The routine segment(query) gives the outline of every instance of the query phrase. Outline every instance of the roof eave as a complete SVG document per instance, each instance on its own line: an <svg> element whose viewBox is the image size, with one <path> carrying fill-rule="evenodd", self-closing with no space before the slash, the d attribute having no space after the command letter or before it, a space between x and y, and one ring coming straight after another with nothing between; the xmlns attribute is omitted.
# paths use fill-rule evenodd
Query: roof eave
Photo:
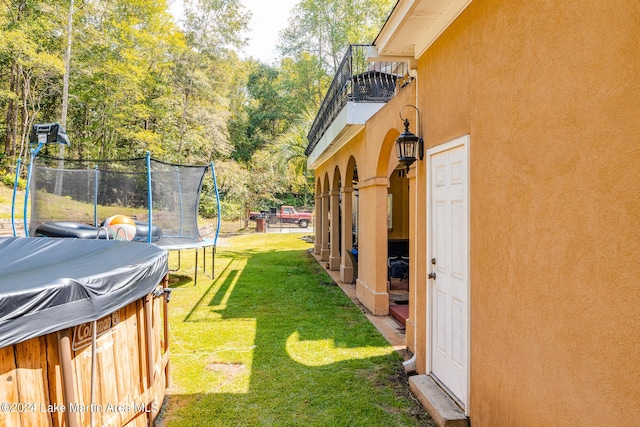
<svg viewBox="0 0 640 427"><path fill-rule="evenodd" d="M399 0L376 38L374 42L378 58L398 57L418 59L431 45L467 7L473 0Z"/></svg>

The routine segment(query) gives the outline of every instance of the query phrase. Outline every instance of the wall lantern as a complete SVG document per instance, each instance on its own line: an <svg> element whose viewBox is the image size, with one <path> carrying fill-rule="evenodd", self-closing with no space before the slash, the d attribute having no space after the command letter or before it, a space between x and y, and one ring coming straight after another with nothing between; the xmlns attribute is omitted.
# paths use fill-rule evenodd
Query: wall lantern
<svg viewBox="0 0 640 427"><path fill-rule="evenodd" d="M418 125L417 130L419 133L420 127L420 117L419 110L414 105L405 105L400 111L400 117L404 122L405 130L396 140L397 156L400 164L405 165L408 171L410 166L418 159L422 160L424 155L423 143L423 139L409 131L409 127L410 123L408 119L402 117L402 110L406 107L412 107L418 112Z"/></svg>

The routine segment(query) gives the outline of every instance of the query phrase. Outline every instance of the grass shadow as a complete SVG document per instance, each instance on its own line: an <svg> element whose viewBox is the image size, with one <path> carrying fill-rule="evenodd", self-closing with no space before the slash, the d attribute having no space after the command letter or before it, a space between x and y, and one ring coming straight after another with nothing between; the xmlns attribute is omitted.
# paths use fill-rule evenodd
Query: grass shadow
<svg viewBox="0 0 640 427"><path fill-rule="evenodd" d="M239 272L238 270L231 270L226 277L220 286L216 291L210 301L208 305L211 307L224 307L223 301L230 295L228 293L231 289L233 284L237 279Z"/></svg>
<svg viewBox="0 0 640 427"><path fill-rule="evenodd" d="M180 325L173 319L177 336L189 350L184 356L172 355L172 368L177 386L171 391L167 425L214 425L285 425L289 426L340 425L430 425L428 417L410 396L400 357L338 286L325 286L331 279L292 237L259 237L285 243L283 247L239 250L219 254L217 258L226 263L224 270L207 289L201 289L199 299L180 302L191 309ZM189 298L182 292L179 298Z"/></svg>
<svg viewBox="0 0 640 427"><path fill-rule="evenodd" d="M193 278L189 276L185 275L181 275L170 273L169 276L169 287L173 289L179 288L184 286L188 284L192 284L193 282Z"/></svg>

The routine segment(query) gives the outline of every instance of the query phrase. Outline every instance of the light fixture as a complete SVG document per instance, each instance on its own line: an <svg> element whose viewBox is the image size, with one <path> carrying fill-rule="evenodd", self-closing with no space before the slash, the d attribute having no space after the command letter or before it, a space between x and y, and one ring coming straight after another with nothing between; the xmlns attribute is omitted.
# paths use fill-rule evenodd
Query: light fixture
<svg viewBox="0 0 640 427"><path fill-rule="evenodd" d="M418 159L422 160L424 155L423 148L423 139L409 131L409 127L410 123L408 119L402 117L402 110L406 107L413 107L418 112L418 125L417 130L419 133L420 127L420 118L419 111L414 105L405 105L400 111L400 117L404 122L405 130L396 140L396 144L397 156L400 164L406 166L408 172L410 166Z"/></svg>
<svg viewBox="0 0 640 427"><path fill-rule="evenodd" d="M58 123L47 123L43 124L33 124L30 136L30 144L33 146L37 144L37 147L31 149L31 153L33 157L37 156L45 144L56 143L62 145L70 145L70 142L64 128Z"/></svg>
<svg viewBox="0 0 640 427"><path fill-rule="evenodd" d="M59 144L70 145L68 137L63 127L58 123L48 123L44 124L33 124L30 139L30 143L35 144L57 143Z"/></svg>

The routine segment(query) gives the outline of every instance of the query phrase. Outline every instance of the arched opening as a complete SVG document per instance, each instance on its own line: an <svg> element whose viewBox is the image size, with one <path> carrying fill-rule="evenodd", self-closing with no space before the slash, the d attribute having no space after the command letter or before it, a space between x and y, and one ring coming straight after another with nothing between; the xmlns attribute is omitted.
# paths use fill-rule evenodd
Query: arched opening
<svg viewBox="0 0 640 427"><path fill-rule="evenodd" d="M341 176L339 167L337 165L334 170L329 195L329 234L330 238L329 259L329 270L336 271L340 269L342 244L341 222Z"/></svg>
<svg viewBox="0 0 640 427"><path fill-rule="evenodd" d="M322 230L324 226L322 212L322 183L319 177L316 181L315 192L315 209L314 232L315 237L314 240L314 252L317 256L321 254L322 244Z"/></svg>
<svg viewBox="0 0 640 427"><path fill-rule="evenodd" d="M409 300L409 284L410 260L409 256L410 240L410 185L409 172L405 166L399 164L395 150L395 140L399 134L398 130L392 128L385 137L378 164L378 172L388 178L386 217L387 240L386 251L387 277L389 300L389 313L402 324L406 326L406 321L409 316L408 304Z"/></svg>
<svg viewBox="0 0 640 427"><path fill-rule="evenodd" d="M329 261L330 242L329 238L330 238L329 232L330 222L329 214L330 204L330 193L329 176L327 172L324 176L322 188L321 203L321 216L322 226L320 231L321 235L321 246L320 255L322 261Z"/></svg>
<svg viewBox="0 0 640 427"><path fill-rule="evenodd" d="M341 270L341 280L346 283L354 284L357 278L358 266L358 186L357 163L352 155L347 164L344 180L341 187L341 224L342 228L341 233L342 238L341 259L340 272Z"/></svg>

